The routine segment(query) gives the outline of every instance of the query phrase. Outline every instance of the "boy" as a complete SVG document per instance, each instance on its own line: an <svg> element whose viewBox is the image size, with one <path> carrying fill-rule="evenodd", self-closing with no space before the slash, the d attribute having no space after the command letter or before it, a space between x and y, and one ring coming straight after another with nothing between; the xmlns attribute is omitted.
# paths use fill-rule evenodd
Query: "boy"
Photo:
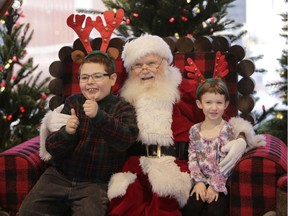
<svg viewBox="0 0 288 216"><path fill-rule="evenodd" d="M87 55L80 66L79 73L79 82L81 93L73 95L67 98L62 113L71 115L68 119L66 124L60 130L50 134L46 140L46 148L53 158L48 162L49 166L33 188L24 200L20 209L20 216L31 215L35 216L40 215L60 215L68 211L75 215L85 215L104 216L106 211L108 202L107 193L108 181L113 173L118 172L122 166L126 158L126 151L131 145L135 143L138 135L138 131L134 108L128 103L121 98L112 95L111 91L111 87L115 84L117 76L115 72L114 60L105 53L98 51L94 51Z"/></svg>

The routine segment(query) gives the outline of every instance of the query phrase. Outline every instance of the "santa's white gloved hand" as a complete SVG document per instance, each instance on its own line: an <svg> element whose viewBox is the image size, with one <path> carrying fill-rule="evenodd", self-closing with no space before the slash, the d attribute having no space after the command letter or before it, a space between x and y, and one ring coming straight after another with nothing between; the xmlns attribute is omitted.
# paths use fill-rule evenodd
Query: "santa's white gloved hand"
<svg viewBox="0 0 288 216"><path fill-rule="evenodd" d="M64 114L61 113L62 110L64 106L64 104L62 104L52 111L47 118L46 126L50 132L53 132L59 130L62 126L66 125L68 118L70 118L70 115Z"/></svg>
<svg viewBox="0 0 288 216"><path fill-rule="evenodd" d="M237 161L241 158L244 153L246 149L247 144L244 138L240 138L233 140L228 143L221 148L221 150L228 153L225 157L219 164L221 173L225 175L227 175L234 167Z"/></svg>

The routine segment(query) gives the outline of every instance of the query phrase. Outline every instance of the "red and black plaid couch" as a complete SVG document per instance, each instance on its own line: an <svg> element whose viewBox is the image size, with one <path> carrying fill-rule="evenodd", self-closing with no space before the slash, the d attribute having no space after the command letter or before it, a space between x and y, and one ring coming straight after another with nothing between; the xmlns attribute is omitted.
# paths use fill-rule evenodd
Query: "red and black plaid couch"
<svg viewBox="0 0 288 216"><path fill-rule="evenodd" d="M277 138L268 134L266 135L267 146L257 148L245 153L234 169L232 176L230 195L230 216L258 216L270 211L275 211L279 202L277 194L277 183L279 188L287 188L287 145ZM0 153L0 206L12 215L15 215L20 206L22 201L33 186L45 168L45 164L39 159L39 137L35 137L10 149ZM71 59L71 53L74 48L64 47L59 51L60 61L56 61L52 63L50 68L54 68L56 64L61 67L62 74L57 72L50 71L51 75L58 74L54 80L57 85L54 88L61 86L63 88L54 92L61 92L62 95L50 100L52 108L57 106L68 95L79 90L77 82L77 71L78 67ZM185 72L184 68L187 56L192 57L200 70L204 70L206 77L212 76L214 62L215 52L183 53L179 52L174 54L174 63L183 73L183 77L185 77ZM226 114L229 116L234 116L238 114L237 103L237 85L238 79L237 66L239 59L232 54L226 53L229 65L229 74L225 79L232 97L231 102ZM117 93L124 81L127 75L124 69L122 61L119 58L116 62L116 67L118 75L118 81L113 91ZM64 51L66 54L68 49L68 55L62 55ZM182 87L186 88L187 82Z"/></svg>

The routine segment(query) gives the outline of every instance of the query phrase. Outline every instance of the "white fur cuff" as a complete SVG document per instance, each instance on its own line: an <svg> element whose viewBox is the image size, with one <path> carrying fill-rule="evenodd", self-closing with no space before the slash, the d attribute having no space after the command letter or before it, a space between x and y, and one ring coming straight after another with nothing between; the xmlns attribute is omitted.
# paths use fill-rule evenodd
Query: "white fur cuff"
<svg viewBox="0 0 288 216"><path fill-rule="evenodd" d="M124 172L126 173L121 172L123 173L117 173L113 175L112 176L108 185L108 193L107 191L108 199L110 200L116 197L121 197L125 195L127 190L128 186L134 182L137 176L134 174L130 172Z"/></svg>
<svg viewBox="0 0 288 216"><path fill-rule="evenodd" d="M247 141L248 149L251 149L260 146L265 146L266 144L265 136L263 135L256 135L251 123L239 117L234 117L230 119L229 122L232 126L234 129L236 133L236 138L242 131L245 135L246 141Z"/></svg>
<svg viewBox="0 0 288 216"><path fill-rule="evenodd" d="M50 133L49 129L47 127L47 120L52 112L53 111L48 111L45 115L42 121L40 128L40 143L39 154L40 158L44 161L48 161L50 160L52 156L47 152L45 144L46 140L46 139Z"/></svg>
<svg viewBox="0 0 288 216"><path fill-rule="evenodd" d="M187 202L192 184L191 185L190 175L185 172L181 172L180 169L175 162L175 158L171 156L166 156L158 158L140 157L140 164L144 173L148 175L149 181L152 187L153 192L157 193L161 197L174 197L182 208Z"/></svg>

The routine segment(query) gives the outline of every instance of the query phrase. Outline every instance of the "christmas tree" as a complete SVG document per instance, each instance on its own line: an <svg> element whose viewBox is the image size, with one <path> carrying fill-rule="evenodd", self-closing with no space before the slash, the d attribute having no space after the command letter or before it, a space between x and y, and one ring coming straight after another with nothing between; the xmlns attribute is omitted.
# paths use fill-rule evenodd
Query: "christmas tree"
<svg viewBox="0 0 288 216"><path fill-rule="evenodd" d="M133 36L137 37L144 33L149 33L163 37L174 36L177 38L184 36L192 36L195 38L205 35L212 35L217 32L226 31L226 35L232 42L247 32L242 31L235 35L235 29L241 28L243 24L238 24L233 20L226 18L227 10L235 0L172 0L160 0L156 1L152 0L102 0L104 4L109 10L123 8L125 12L125 23L118 27L119 35L126 37ZM101 11L93 10L88 11L79 9L78 12L91 13L102 13ZM234 30L234 33L228 34L229 30Z"/></svg>
<svg viewBox="0 0 288 216"><path fill-rule="evenodd" d="M41 82L40 77L42 72L36 72L38 65L34 67L33 58L24 59L27 53L25 49L32 38L33 33L30 29L29 24L20 24L18 20L24 17L20 9L14 9L11 7L0 21L0 95L0 129L1 133L0 140L0 152L4 150L31 138L39 135L39 124L47 111L46 107L48 91L47 85L49 78L43 79ZM36 77L32 75L36 73Z"/></svg>
<svg viewBox="0 0 288 216"><path fill-rule="evenodd" d="M276 103L273 107L266 111L264 107L263 109L264 113L260 116L258 118L260 122L257 128L257 133L268 133L280 138L283 142L287 144L287 109L278 109ZM287 107L287 101L288 97L287 92L287 71L288 67L287 63L288 53L287 46L286 49L282 50L282 55L278 60L280 64L280 68L276 71L280 76L280 80L273 82L267 84L266 86L274 89L273 94L281 99L283 104ZM287 12L280 15L284 24L283 29L282 27L283 33L279 34L287 40L288 38L288 23L287 25L288 18L288 14ZM270 119L267 121L262 121L268 118L269 115Z"/></svg>

